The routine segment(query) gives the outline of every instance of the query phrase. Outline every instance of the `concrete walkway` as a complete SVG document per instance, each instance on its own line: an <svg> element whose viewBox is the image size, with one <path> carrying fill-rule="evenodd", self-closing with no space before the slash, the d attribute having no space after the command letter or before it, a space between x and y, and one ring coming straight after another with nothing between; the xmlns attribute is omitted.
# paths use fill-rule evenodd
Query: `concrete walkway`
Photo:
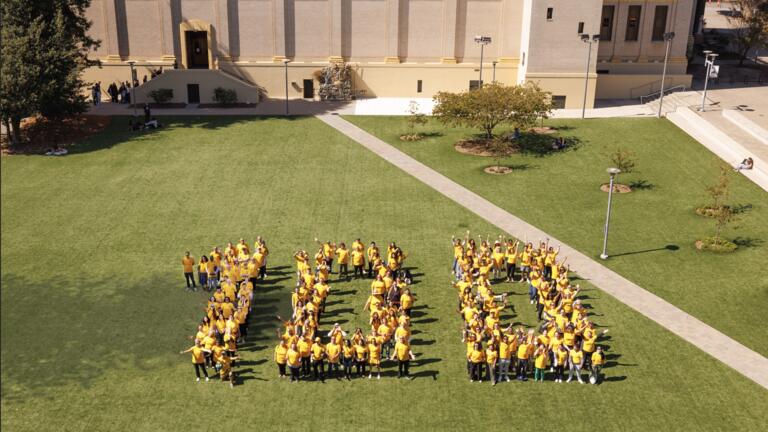
<svg viewBox="0 0 768 432"><path fill-rule="evenodd" d="M551 243L561 243L561 256L567 256L572 269L597 287L734 369L768 390L768 359L751 350L669 303L626 279L583 254L509 213L388 144L335 115L318 115L319 119L419 180L496 226L517 238L540 239L549 238Z"/></svg>

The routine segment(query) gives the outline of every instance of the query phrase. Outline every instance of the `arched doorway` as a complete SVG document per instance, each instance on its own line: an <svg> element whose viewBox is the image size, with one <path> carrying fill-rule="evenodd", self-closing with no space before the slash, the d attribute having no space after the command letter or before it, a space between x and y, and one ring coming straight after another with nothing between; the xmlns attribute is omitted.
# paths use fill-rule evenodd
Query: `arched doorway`
<svg viewBox="0 0 768 432"><path fill-rule="evenodd" d="M182 53L182 67L188 69L207 69L214 68L214 60L212 48L214 41L213 30L211 24L198 20L189 20L180 23L180 30Z"/></svg>

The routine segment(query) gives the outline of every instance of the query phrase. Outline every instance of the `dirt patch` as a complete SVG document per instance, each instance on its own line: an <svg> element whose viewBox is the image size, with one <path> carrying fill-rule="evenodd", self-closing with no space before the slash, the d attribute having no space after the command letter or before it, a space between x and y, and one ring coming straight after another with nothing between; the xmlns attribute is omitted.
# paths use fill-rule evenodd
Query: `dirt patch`
<svg viewBox="0 0 768 432"><path fill-rule="evenodd" d="M514 170L510 167L506 166L490 166L485 168L484 167L484 172L495 175L502 175L511 173Z"/></svg>
<svg viewBox="0 0 768 432"><path fill-rule="evenodd" d="M613 192L616 193L627 193L632 192L632 188L630 186L622 184L616 183L613 186ZM609 185L610 184L606 183L601 185L600 189L604 192L608 192L609 190Z"/></svg>
<svg viewBox="0 0 768 432"><path fill-rule="evenodd" d="M110 124L111 116L80 115L67 118L58 123L54 123L42 117L31 117L22 121L22 134L27 142L13 149L4 144L2 148L2 155L25 154L43 154L51 148L58 145L69 150L80 141L105 129Z"/></svg>
<svg viewBox="0 0 768 432"><path fill-rule="evenodd" d="M492 141L493 140L480 138L469 139L461 140L454 145L455 150L463 154L478 156L491 157L495 156L489 147ZM519 151L517 147L510 143L509 148L505 155L506 156L517 153Z"/></svg>
<svg viewBox="0 0 768 432"><path fill-rule="evenodd" d="M398 138L403 141L418 141L424 138L423 135L419 134L405 134L407 135L402 135Z"/></svg>

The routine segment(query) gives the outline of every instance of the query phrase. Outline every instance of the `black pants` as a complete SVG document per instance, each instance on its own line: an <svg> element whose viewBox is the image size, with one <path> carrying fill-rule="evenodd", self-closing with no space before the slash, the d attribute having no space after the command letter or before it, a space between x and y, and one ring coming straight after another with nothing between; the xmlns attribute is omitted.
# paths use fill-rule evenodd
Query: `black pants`
<svg viewBox="0 0 768 432"><path fill-rule="evenodd" d="M398 360L398 377L408 377L409 375L409 366L410 360Z"/></svg>
<svg viewBox="0 0 768 432"><path fill-rule="evenodd" d="M348 264L339 264L339 276L342 277L342 276L346 277L348 274Z"/></svg>
<svg viewBox="0 0 768 432"><path fill-rule="evenodd" d="M369 278L374 278L373 271L373 264L370 260L368 263L368 274Z"/></svg>
<svg viewBox="0 0 768 432"><path fill-rule="evenodd" d="M363 277L364 275L363 266L361 265L355 265L354 267L353 276L357 277L359 274L359 277Z"/></svg>
<svg viewBox="0 0 768 432"><path fill-rule="evenodd" d="M508 263L506 267L506 276L510 281L514 280L515 268L515 264L510 264Z"/></svg>
<svg viewBox="0 0 768 432"><path fill-rule="evenodd" d="M199 363L201 364L194 363L195 372L198 379L200 378L200 370L202 370L203 374L207 379L208 377L207 370L204 363Z"/></svg>
<svg viewBox="0 0 768 432"><path fill-rule="evenodd" d="M542 319L542 315L544 307L544 304L540 302L537 302L537 312L538 320L541 321Z"/></svg>
<svg viewBox="0 0 768 432"><path fill-rule="evenodd" d="M482 381L482 377L483 373L482 372L484 368L484 363L481 362L477 363L472 362L471 365L471 379L475 381Z"/></svg>
<svg viewBox="0 0 768 432"><path fill-rule="evenodd" d="M528 359L518 359L517 365L517 369L516 374L518 378L524 378L526 375L526 371L528 363Z"/></svg>
<svg viewBox="0 0 768 432"><path fill-rule="evenodd" d="M301 359L301 363L302 375L307 376L309 376L311 367L310 362L310 357L308 356L306 357L302 357Z"/></svg>
<svg viewBox="0 0 768 432"><path fill-rule="evenodd" d="M263 280L266 276L266 265L264 265L259 268L259 270L258 277Z"/></svg>
<svg viewBox="0 0 768 432"><path fill-rule="evenodd" d="M279 375L281 376L281 377L286 375L286 364L278 364Z"/></svg>
<svg viewBox="0 0 768 432"><path fill-rule="evenodd" d="M324 360L320 360L318 361L314 361L312 365L313 373L313 377L316 379L321 378L319 379L324 380L325 376Z"/></svg>
<svg viewBox="0 0 768 432"><path fill-rule="evenodd" d="M347 379L351 379L352 371L352 369L354 361L352 358L345 358L343 362L344 370L344 374Z"/></svg>
<svg viewBox="0 0 768 432"><path fill-rule="evenodd" d="M551 279L552 271L552 270L551 266L547 266L545 265L543 269L543 276L547 279Z"/></svg>
<svg viewBox="0 0 768 432"><path fill-rule="evenodd" d="M339 377L340 379L340 370L339 363L333 363L329 362L327 372L329 377L333 375L334 376L338 379Z"/></svg>
<svg viewBox="0 0 768 432"><path fill-rule="evenodd" d="M564 371L564 366L562 365L557 365L559 366L555 366L555 379L559 379L561 380L563 379Z"/></svg>
<svg viewBox="0 0 768 432"><path fill-rule="evenodd" d="M293 366L290 367L291 381L298 381L300 380L300 376L299 373L300 369L297 365L297 367L291 367Z"/></svg>
<svg viewBox="0 0 768 432"><path fill-rule="evenodd" d="M196 287L196 285L193 272L185 272L184 274L186 282L187 288Z"/></svg>
<svg viewBox="0 0 768 432"><path fill-rule="evenodd" d="M334 273L333 272L332 270L334 269L332 267L333 263L333 259L327 259L325 260L327 267L328 265L329 273L330 274Z"/></svg>
<svg viewBox="0 0 768 432"><path fill-rule="evenodd" d="M358 359L357 361L356 359L356 373L359 377L365 374L366 366L366 362L367 361Z"/></svg>

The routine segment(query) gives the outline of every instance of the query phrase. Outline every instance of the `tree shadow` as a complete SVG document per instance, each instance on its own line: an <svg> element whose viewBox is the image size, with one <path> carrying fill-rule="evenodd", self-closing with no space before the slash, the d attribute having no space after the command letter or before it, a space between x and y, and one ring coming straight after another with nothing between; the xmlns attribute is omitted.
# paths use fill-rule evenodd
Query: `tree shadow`
<svg viewBox="0 0 768 432"><path fill-rule="evenodd" d="M738 204L731 207L731 211L736 214L742 214L752 210L754 205L750 204Z"/></svg>
<svg viewBox="0 0 768 432"><path fill-rule="evenodd" d="M737 237L731 241L738 246L747 248L752 247L758 247L765 242L764 240L756 238L748 237Z"/></svg>
<svg viewBox="0 0 768 432"><path fill-rule="evenodd" d="M656 185L655 185L651 183L646 180L636 180L629 183L629 187L634 190L650 190L656 188Z"/></svg>
<svg viewBox="0 0 768 432"><path fill-rule="evenodd" d="M576 136L564 136L556 134L523 133L515 144L518 148L521 154L532 155L538 157L544 157L576 150L582 145L581 139ZM566 139L566 147L562 148L555 148L553 145L555 138L559 136Z"/></svg>

